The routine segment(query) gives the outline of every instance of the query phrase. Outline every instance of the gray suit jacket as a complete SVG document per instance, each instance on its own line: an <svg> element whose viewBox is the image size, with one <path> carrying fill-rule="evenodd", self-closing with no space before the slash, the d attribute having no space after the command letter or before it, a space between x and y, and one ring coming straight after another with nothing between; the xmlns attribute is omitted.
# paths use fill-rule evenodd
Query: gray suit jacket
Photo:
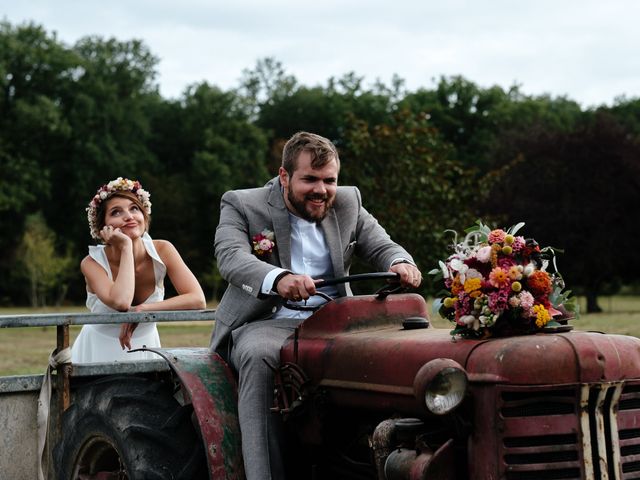
<svg viewBox="0 0 640 480"><path fill-rule="evenodd" d="M216 311L216 324L211 340L211 349L220 353L227 359L230 332L249 321L265 320L271 317L283 300L277 296L265 296L260 293L264 277L275 267L291 269L290 230L289 214L285 205L280 183L277 177L264 187L244 190L230 191L224 194L221 200L220 222L216 230L215 243L215 253L221 276L230 283ZM394 259L403 258L413 261L412 257L401 247L394 242L376 220L362 205L360 193L356 187L338 187L334 204L321 224L330 253L335 277L348 275L354 252L380 271L387 271ZM272 253L260 257L252 252L252 238L266 229L275 233L275 248ZM338 285L339 293L344 296L351 294L348 285Z"/></svg>

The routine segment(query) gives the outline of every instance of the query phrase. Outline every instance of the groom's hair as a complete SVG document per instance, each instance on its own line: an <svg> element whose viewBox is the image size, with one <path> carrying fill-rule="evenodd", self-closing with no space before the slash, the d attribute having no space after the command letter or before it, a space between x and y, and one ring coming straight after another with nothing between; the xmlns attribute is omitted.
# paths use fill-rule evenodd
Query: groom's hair
<svg viewBox="0 0 640 480"><path fill-rule="evenodd" d="M337 150L333 143L326 138L316 134L302 131L295 134L287 141L284 147L282 157L282 166L291 177L297 166L297 160L301 152L308 152L311 156L311 166L319 169L335 159L339 170L340 162Z"/></svg>

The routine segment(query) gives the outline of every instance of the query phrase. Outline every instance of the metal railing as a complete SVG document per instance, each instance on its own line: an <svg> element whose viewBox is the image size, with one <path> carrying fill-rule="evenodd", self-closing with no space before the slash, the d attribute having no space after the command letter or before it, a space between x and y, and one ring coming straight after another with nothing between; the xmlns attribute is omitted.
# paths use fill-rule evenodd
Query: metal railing
<svg viewBox="0 0 640 480"><path fill-rule="evenodd" d="M69 347L69 327L76 325L133 323L204 321L214 321L215 310L210 309L206 310L196 310L137 312L89 313L64 313L48 314L0 315L0 329L5 328L40 327L55 326L57 339L55 354ZM70 385L71 363L63 363L57 367L56 384L58 391L61 392L59 408L62 412L67 409L70 403Z"/></svg>

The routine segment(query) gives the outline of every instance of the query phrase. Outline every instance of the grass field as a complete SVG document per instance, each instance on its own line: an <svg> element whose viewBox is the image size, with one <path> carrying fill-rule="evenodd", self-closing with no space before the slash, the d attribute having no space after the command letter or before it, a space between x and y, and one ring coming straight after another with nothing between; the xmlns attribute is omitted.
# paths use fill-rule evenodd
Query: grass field
<svg viewBox="0 0 640 480"><path fill-rule="evenodd" d="M11 375L18 375L44 372L48 357L55 347L56 341L56 327L33 327L31 328L12 328L0 329L0 376ZM571 322L575 329L624 334L640 337L640 296L614 296L600 298L600 304L604 311L598 314L583 315L578 319ZM204 347L208 346L212 325L207 321L196 323L177 323L159 324L158 326L163 347ZM62 309L48 309L44 310L24 309L0 309L0 315L7 315L49 313L86 312L84 307L66 307ZM434 315L432 322L436 327L450 328L450 324ZM70 333L71 343L79 333L80 327L72 327ZM584 301L580 301L581 307L584 311Z"/></svg>

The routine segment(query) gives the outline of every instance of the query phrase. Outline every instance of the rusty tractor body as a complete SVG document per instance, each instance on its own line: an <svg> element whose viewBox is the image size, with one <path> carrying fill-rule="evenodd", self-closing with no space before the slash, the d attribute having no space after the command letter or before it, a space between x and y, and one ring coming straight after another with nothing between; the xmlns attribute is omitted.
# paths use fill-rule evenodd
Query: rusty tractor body
<svg viewBox="0 0 640 480"><path fill-rule="evenodd" d="M273 413L284 418L290 479L530 480L549 479L640 480L640 339L628 336L572 331L567 326L550 333L479 340L453 338L448 330L430 327L425 300L417 294L381 294L341 298L328 302L301 324L281 349L281 364L277 366ZM241 448L236 406L237 398L235 375L220 356L203 349L157 349L158 361L140 364L59 365L52 404L47 479L124 478L244 479ZM0 443L0 468L7 478L35 478L35 444L34 423L39 378L0 378L0 412L6 431ZM171 320L212 319L211 311L174 313L49 316L30 320L30 326L56 325L59 333L72 324ZM26 326L24 319L0 318L0 327Z"/></svg>
<svg viewBox="0 0 640 480"><path fill-rule="evenodd" d="M453 339L448 330L430 328L418 319L427 317L425 301L417 295L403 294L385 297L366 296L338 299L326 305L303 323L282 350L282 366L280 370L278 408L302 443L315 446L308 449L310 462L327 462L325 478L451 479L640 479L640 339L625 336L571 331L482 340Z"/></svg>

